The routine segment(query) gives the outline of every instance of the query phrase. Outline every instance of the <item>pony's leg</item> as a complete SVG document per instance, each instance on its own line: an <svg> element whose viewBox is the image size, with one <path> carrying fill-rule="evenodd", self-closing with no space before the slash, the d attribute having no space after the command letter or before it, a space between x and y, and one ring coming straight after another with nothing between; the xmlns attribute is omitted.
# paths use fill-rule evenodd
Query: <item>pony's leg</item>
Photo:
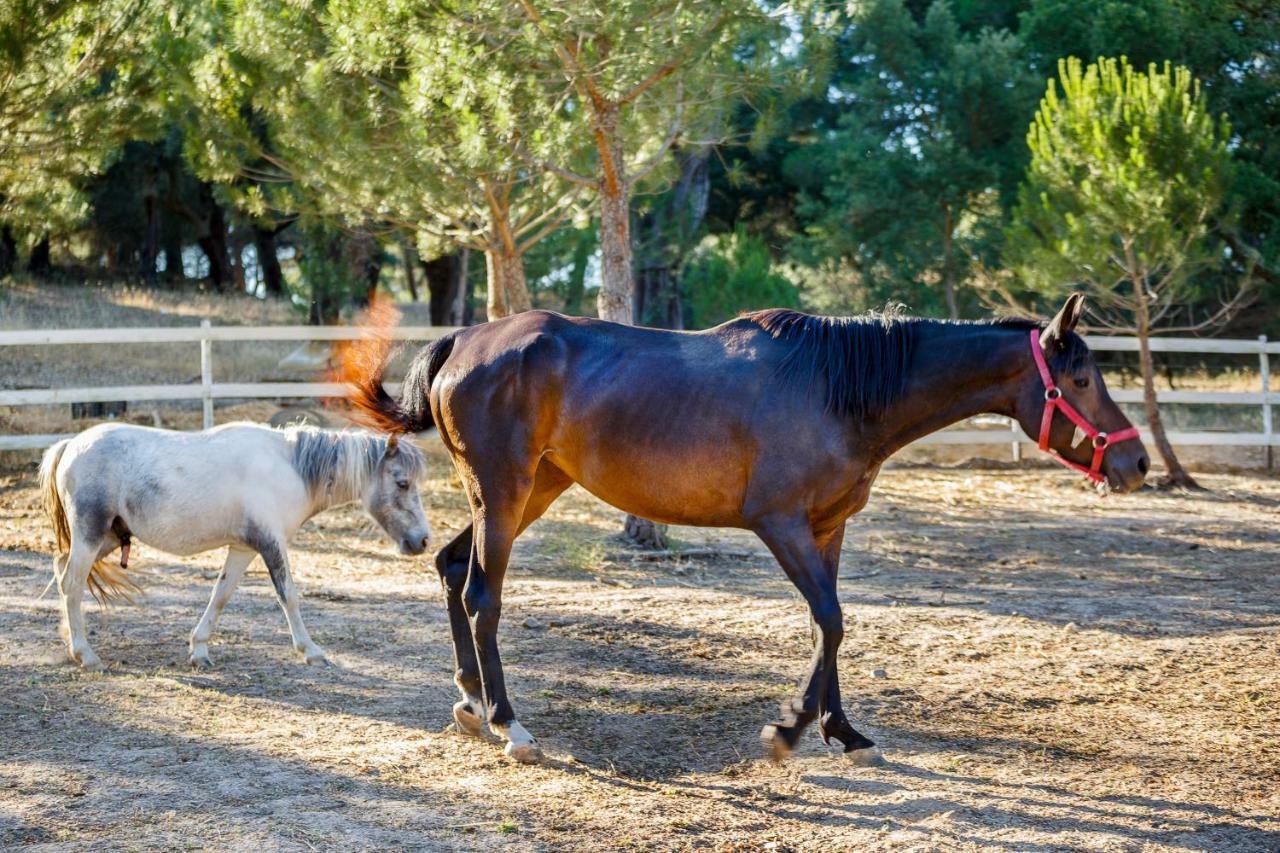
<svg viewBox="0 0 1280 853"><path fill-rule="evenodd" d="M103 668L103 663L91 647L88 641L83 612L83 599L90 571L104 543L91 543L73 523L71 548L57 579L64 612L62 621L69 657L86 669L95 670Z"/></svg>
<svg viewBox="0 0 1280 853"><path fill-rule="evenodd" d="M190 637L190 663L193 667L208 668L212 666L207 646L217 625L218 619L241 581L247 568L256 556L252 549L233 547L229 549L222 569L216 583L209 604Z"/></svg>
<svg viewBox="0 0 1280 853"><path fill-rule="evenodd" d="M572 481L555 467L544 463L537 469L534 478L518 474L492 479L497 487L490 492L481 487L476 514L474 557L463 601L471 622L491 729L506 739L505 754L524 763L540 761L542 753L535 740L517 720L507 695L497 642L497 630L501 612L502 585L514 538L542 514Z"/></svg>
<svg viewBox="0 0 1280 853"><path fill-rule="evenodd" d="M824 741L829 744L833 737L843 746L845 757L855 765L874 765L884 763L880 749L874 743L851 726L843 709L838 677L838 667L832 667L826 693L820 705L819 728ZM845 526L843 521L834 532L827 534L825 545L819 536L820 553L824 569L833 587L836 586Z"/></svg>
<svg viewBox="0 0 1280 853"><path fill-rule="evenodd" d="M453 706L453 716L459 729L468 734L479 735L483 727L484 704L479 665L470 624L462 602L473 552L473 527L468 524L435 558L445 595L455 661L454 680L463 698Z"/></svg>
<svg viewBox="0 0 1280 853"><path fill-rule="evenodd" d="M792 751L805 727L818 716L821 704L825 701L836 663L836 655L843 636L842 615L833 578L828 575L812 532L805 518L766 519L754 530L771 551L807 602L818 636L809 672L796 696L782 708L782 719L763 728L761 737L774 760L782 760Z"/></svg>
<svg viewBox="0 0 1280 853"><path fill-rule="evenodd" d="M253 543L266 564L279 604L284 612L294 648L301 653L308 664L321 664L326 662L325 653L310 637L301 618L298 592L292 578L285 544L281 538L270 537L263 541Z"/></svg>

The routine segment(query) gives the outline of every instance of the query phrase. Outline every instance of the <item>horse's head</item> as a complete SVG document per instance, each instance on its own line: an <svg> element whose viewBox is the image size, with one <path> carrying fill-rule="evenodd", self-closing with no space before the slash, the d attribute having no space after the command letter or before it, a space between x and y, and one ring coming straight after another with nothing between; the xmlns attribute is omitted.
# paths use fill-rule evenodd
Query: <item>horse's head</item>
<svg viewBox="0 0 1280 853"><path fill-rule="evenodd" d="M1085 342L1073 331L1084 310L1084 299L1081 293L1072 293L1050 323L1038 335L1038 345L1044 357L1036 369L1029 372L1027 382L1017 398L1016 417L1027 434L1087 474L1093 467L1114 491L1131 492L1143 484L1151 460L1139 438L1119 438L1133 427L1106 390L1104 380ZM1052 414L1046 429L1045 416L1047 406ZM1085 422L1081 425L1072 416L1072 410ZM1049 383L1041 374L1048 371Z"/></svg>
<svg viewBox="0 0 1280 853"><path fill-rule="evenodd" d="M421 554L431 545L431 533L422 507L418 482L423 472L424 462L419 450L409 445L401 446L397 437L393 436L387 440L386 448L367 482L361 499L366 509L393 541L397 542L403 554Z"/></svg>

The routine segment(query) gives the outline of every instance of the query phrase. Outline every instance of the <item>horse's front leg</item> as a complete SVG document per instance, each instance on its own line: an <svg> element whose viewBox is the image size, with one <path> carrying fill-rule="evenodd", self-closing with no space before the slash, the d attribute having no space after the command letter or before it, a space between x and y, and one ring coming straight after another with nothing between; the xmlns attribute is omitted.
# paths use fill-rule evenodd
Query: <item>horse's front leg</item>
<svg viewBox="0 0 1280 853"><path fill-rule="evenodd" d="M211 638L221 614L241 581L247 568L256 556L252 549L232 546L229 550L211 596L210 602L192 633L190 640L190 663L192 667L205 668L212 667L207 645Z"/></svg>
<svg viewBox="0 0 1280 853"><path fill-rule="evenodd" d="M801 684L799 692L782 708L782 719L763 728L761 737L772 758L779 762L793 751L803 730L818 716L835 676L836 656L843 637L842 612L838 601L834 577L828 574L806 518L768 518L754 530L778 560L784 570L805 599L818 635L808 674Z"/></svg>
<svg viewBox="0 0 1280 853"><path fill-rule="evenodd" d="M322 664L327 662L324 651L310 637L300 615L300 597L292 577L285 538L281 535L254 529L248 538L250 544L262 557L266 565L281 608L284 612L294 648L301 653L308 664Z"/></svg>
<svg viewBox="0 0 1280 853"><path fill-rule="evenodd" d="M869 766L883 763L883 756L875 743L852 727L843 709L838 676L838 667L833 667L825 696L820 706L819 726L824 742L829 744L833 738L843 745L845 757L853 764ZM836 587L845 526L843 522L836 529L818 538L823 566L832 586Z"/></svg>

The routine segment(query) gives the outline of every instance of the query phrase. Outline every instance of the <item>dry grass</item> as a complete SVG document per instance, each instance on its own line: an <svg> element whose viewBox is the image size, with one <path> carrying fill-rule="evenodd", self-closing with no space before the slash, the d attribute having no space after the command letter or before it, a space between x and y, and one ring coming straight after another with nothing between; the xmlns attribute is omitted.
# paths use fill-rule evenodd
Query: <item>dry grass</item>
<svg viewBox="0 0 1280 853"><path fill-rule="evenodd" d="M842 592L847 625L840 678L851 719L884 745L892 763L884 769L849 769L812 734L781 768L760 761L757 734L804 667L809 626L797 596L757 541L740 532L678 529L683 543L752 552L750 559L633 561L611 540L619 515L575 488L518 543L507 587L503 640L509 685L522 720L544 743L551 760L534 769L509 764L496 746L448 732L452 664L437 581L428 561L397 558L354 508L323 515L300 534L295 553L309 626L336 664L313 670L296 661L263 573L255 568L212 646L218 670L194 675L186 669L184 641L208 594L218 562L215 554L181 562L138 547L151 593L145 604L91 617L96 647L113 668L105 675L83 674L61 660L55 600L36 598L47 581L47 541L29 469L0 476L0 726L0 844L121 847L531 849L1271 851L1280 847L1280 671L1277 667L1280 480L1212 477L1206 497L1151 493L1101 500L1065 474L890 470L848 535ZM434 448L428 512L441 536L464 523L464 505L445 462ZM547 628L521 627L530 615Z"/></svg>

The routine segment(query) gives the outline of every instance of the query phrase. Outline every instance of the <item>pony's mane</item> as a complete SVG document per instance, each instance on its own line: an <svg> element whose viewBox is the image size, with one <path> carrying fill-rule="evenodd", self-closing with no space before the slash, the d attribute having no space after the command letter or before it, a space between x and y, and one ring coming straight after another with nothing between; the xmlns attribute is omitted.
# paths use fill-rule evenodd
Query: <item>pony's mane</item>
<svg viewBox="0 0 1280 853"><path fill-rule="evenodd" d="M356 498L363 492L387 448L387 437L366 432L349 430L329 430L302 425L285 427L284 431L293 444L292 464L307 486L309 494L318 495L332 488L333 494ZM425 457L420 449L409 440L400 440L398 450L407 462L409 475L416 483L426 471Z"/></svg>
<svg viewBox="0 0 1280 853"><path fill-rule="evenodd" d="M975 321L950 321L908 317L892 312L874 312L852 317L815 316L788 309L768 309L747 313L742 317L791 347L779 369L779 375L810 388L823 388L824 410L856 418L876 417L904 394L919 330L947 326L981 326L1031 331L1043 327L1036 321L1018 318ZM1064 347L1050 359L1056 369L1074 369L1089 357L1089 350L1078 334L1070 333Z"/></svg>

